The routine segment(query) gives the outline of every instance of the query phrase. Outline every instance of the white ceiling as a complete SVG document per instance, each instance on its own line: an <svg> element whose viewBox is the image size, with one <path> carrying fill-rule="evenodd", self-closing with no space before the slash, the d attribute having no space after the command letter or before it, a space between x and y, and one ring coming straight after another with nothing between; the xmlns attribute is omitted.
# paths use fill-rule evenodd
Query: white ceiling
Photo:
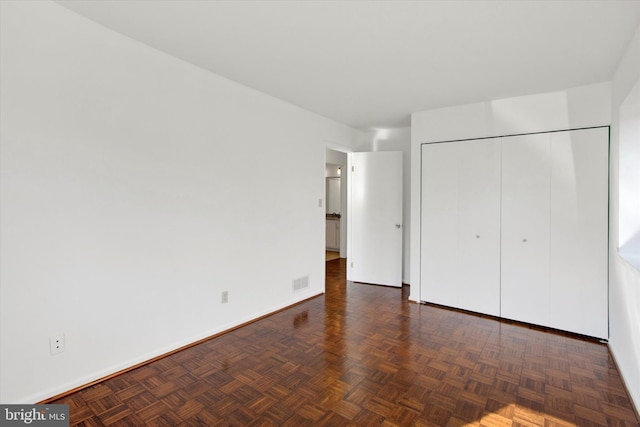
<svg viewBox="0 0 640 427"><path fill-rule="evenodd" d="M562 89L610 80L619 61L640 23L640 1L591 0L587 1L271 1L154 0L138 1L111 0L74 1L60 0L58 3L116 31L222 76L356 128L407 126L410 112L445 106Z"/></svg>

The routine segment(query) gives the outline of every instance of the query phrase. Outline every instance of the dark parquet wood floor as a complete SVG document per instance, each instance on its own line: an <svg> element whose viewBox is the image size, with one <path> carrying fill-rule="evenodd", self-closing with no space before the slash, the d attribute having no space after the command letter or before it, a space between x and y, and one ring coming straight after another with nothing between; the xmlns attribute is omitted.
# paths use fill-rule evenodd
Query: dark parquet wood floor
<svg viewBox="0 0 640 427"><path fill-rule="evenodd" d="M318 297L206 342L75 393L56 402L70 404L72 425L104 426L470 426L639 426L632 405L606 346L598 343L438 307L407 302L408 290L345 282L345 259L327 262L327 295Z"/></svg>

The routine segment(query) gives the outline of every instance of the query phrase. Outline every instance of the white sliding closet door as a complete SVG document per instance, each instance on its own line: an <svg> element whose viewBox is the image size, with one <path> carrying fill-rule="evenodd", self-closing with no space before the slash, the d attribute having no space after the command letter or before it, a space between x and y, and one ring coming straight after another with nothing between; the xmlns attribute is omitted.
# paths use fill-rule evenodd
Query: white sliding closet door
<svg viewBox="0 0 640 427"><path fill-rule="evenodd" d="M422 145L422 190L421 239L422 243L421 254L421 300L453 307L458 307L458 282L457 273L459 265L457 234L458 224L458 159L459 145L454 143L439 143Z"/></svg>
<svg viewBox="0 0 640 427"><path fill-rule="evenodd" d="M487 140L466 141L460 143L458 183L458 245L459 263L457 271L459 288L458 289L459 306L468 310L496 316L500 314L500 140L495 138Z"/></svg>
<svg viewBox="0 0 640 427"><path fill-rule="evenodd" d="M500 147L498 138L422 145L422 229L421 299L425 301L493 315L500 315Z"/></svg>
<svg viewBox="0 0 640 427"><path fill-rule="evenodd" d="M547 133L502 138L502 220L501 253L501 316L506 318L545 326L549 326L549 301L550 295L549 274L550 214L550 169L551 135Z"/></svg>
<svg viewBox="0 0 640 427"><path fill-rule="evenodd" d="M556 328L596 337L608 338L608 225L608 128L596 128L551 134L551 176L550 197L551 203L550 228L550 325Z"/></svg>

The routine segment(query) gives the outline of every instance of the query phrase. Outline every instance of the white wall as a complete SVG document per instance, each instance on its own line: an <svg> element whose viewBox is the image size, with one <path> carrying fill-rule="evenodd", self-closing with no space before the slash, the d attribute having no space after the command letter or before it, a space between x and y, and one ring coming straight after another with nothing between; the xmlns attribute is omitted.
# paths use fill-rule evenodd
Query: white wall
<svg viewBox="0 0 640 427"><path fill-rule="evenodd" d="M411 140L411 227L411 285L410 300L420 301L420 211L421 189L421 144L425 143L546 131L578 128L594 126L609 125L611 118L611 83L601 83L560 91L484 102L418 112L412 115Z"/></svg>
<svg viewBox="0 0 640 427"><path fill-rule="evenodd" d="M634 180L620 179L621 169L621 160L628 161L629 151L640 151L640 140L627 139L629 134L621 136L620 121L620 107L632 91L640 82L640 26L614 76L612 88L611 168L610 191L610 292L609 296L610 330L609 346L615 358L636 407L640 411L640 271L622 259L617 250L620 244L619 237L626 238L631 237L627 229L620 233L620 217L625 221L625 216L633 215L632 205L621 206L620 195L625 192L635 192L637 198L640 187L633 187ZM630 167L640 170L640 163L636 157L636 163ZM628 226L630 220L637 225L638 218L626 218Z"/></svg>
<svg viewBox="0 0 640 427"><path fill-rule="evenodd" d="M324 291L324 208L317 202L324 197L324 163L327 141L348 147L357 135L353 130L224 79L106 29L51 2L1 2L0 152L1 156L0 293L1 307L0 402L26 403L39 401L305 298ZM49 336L64 332L67 351L54 357L49 354ZM291 280L309 274L310 289L293 294ZM229 291L229 304L220 304L221 291Z"/></svg>
<svg viewBox="0 0 640 427"><path fill-rule="evenodd" d="M364 137L371 141L363 146L369 145L371 151L399 151L403 152L403 270L402 281L406 284L410 284L410 238L411 234L410 217L410 204L411 150L411 127L400 128L378 129L364 132Z"/></svg>

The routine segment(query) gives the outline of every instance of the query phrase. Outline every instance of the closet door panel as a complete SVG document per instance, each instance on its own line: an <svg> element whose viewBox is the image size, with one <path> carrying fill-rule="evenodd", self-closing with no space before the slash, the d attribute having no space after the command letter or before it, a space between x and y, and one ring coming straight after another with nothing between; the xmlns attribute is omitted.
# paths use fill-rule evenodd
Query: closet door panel
<svg viewBox="0 0 640 427"><path fill-rule="evenodd" d="M547 326L549 321L549 254L550 206L549 188L550 184L550 134L537 134L503 138L502 143L502 208L501 265L501 317Z"/></svg>
<svg viewBox="0 0 640 427"><path fill-rule="evenodd" d="M457 269L459 284L459 303L461 308L495 316L500 316L500 139L492 139L460 142L458 174L458 231L459 265Z"/></svg>
<svg viewBox="0 0 640 427"><path fill-rule="evenodd" d="M458 247L457 243L458 211L457 203L458 193L458 145L453 143L439 143L422 145L422 179L421 254L421 300L453 307L458 307L457 271L458 267Z"/></svg>
<svg viewBox="0 0 640 427"><path fill-rule="evenodd" d="M600 338L608 338L608 226L608 128L597 128L556 133L552 134L551 176L550 257L550 322L552 327Z"/></svg>

